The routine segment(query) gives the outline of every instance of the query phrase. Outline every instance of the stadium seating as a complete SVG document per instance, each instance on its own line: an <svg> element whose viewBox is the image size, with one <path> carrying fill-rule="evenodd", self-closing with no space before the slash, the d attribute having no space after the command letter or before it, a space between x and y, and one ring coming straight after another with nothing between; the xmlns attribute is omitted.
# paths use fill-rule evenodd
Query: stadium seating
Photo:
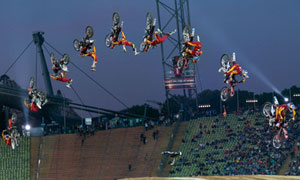
<svg viewBox="0 0 300 180"><path fill-rule="evenodd" d="M185 142L181 145L180 150L184 154L179 158L177 158L176 164L172 169L169 176L173 177L184 176L212 175L249 174L247 167L245 169L244 166L252 166L247 158L243 159L243 155L239 154L239 148L247 149L251 149L256 156L254 156L260 159L253 163L258 163L257 168L257 174L276 174L282 163L285 155L283 150L281 154L275 151L269 141L271 137L264 136L264 131L267 131L261 126L266 124L264 118L258 118L253 115L235 116L237 115L228 115L226 118L208 117L190 121L187 133L184 138ZM271 155L280 156L276 158L264 155L263 152L258 155L254 153L260 151L261 147L266 147L265 141L268 142L268 148L275 153ZM242 167L238 171L234 171L236 167ZM259 145L257 145L259 140L261 140ZM255 134L259 131L259 135ZM200 129L200 122L202 127ZM267 128L268 125L264 127Z"/></svg>
<svg viewBox="0 0 300 180"><path fill-rule="evenodd" d="M8 146L1 138L0 145L0 179L3 180L30 180L30 138L28 137L21 137L20 144L20 146L13 150L10 146Z"/></svg>

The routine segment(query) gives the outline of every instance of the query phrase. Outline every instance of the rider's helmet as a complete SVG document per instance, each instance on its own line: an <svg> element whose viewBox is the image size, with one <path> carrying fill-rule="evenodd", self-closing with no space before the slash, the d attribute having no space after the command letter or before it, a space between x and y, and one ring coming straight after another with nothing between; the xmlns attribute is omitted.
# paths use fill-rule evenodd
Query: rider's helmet
<svg viewBox="0 0 300 180"><path fill-rule="evenodd" d="M291 112L293 112L296 108L294 104L292 103L288 103L287 106L288 106L288 110Z"/></svg>
<svg viewBox="0 0 300 180"><path fill-rule="evenodd" d="M12 119L12 123L16 123L17 119L17 115L18 114L14 113L12 115L11 121Z"/></svg>

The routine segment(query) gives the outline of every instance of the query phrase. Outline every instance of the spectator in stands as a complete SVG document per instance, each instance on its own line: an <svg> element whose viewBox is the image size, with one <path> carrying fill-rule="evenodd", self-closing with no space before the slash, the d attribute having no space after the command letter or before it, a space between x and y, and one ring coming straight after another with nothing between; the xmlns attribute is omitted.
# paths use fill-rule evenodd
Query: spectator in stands
<svg viewBox="0 0 300 180"><path fill-rule="evenodd" d="M177 163L177 167L173 173L179 172L179 168L183 173L191 169L188 167L182 168L192 163L196 165L199 169L194 171L190 176L209 175L231 175L254 174L260 174L273 175L277 174L287 156L288 152L292 152L293 143L298 135L296 134L300 131L299 127L291 129L291 132L293 129L293 136L283 145L279 151L273 147L272 140L273 137L276 132L272 132L269 128L268 124L262 118L252 121L248 118L242 117L242 121L235 121L240 125L233 125L221 120L217 122L215 121L206 127L207 124L203 123L204 131L203 136L196 138L195 135L186 139L187 144L192 141L198 143L198 145L190 144L193 148L189 149L187 154L192 154L192 158L190 160L186 158L185 154L177 161L183 164ZM290 164L290 170L289 174L300 175L300 154L298 160ZM216 133L223 129L225 130L225 134L218 138L210 141L206 141L213 135L208 135L210 130L211 134L215 128ZM198 159L199 154L204 157L205 161L203 166ZM230 142L231 146L222 144ZM208 138L202 145L204 138ZM197 134L201 132L199 127ZM219 150L225 148L225 151Z"/></svg>

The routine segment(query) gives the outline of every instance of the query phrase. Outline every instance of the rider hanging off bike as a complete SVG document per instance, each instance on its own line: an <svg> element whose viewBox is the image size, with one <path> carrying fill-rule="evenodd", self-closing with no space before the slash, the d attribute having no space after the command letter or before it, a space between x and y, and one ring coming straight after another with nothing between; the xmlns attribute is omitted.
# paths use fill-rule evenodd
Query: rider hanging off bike
<svg viewBox="0 0 300 180"><path fill-rule="evenodd" d="M7 129L2 131L2 137L5 142L8 146L12 146L12 149L15 149L15 146L19 146L18 141L18 139L20 135L17 130L15 126L17 118L17 117L16 113L13 113L11 118L8 121L8 125Z"/></svg>
<svg viewBox="0 0 300 180"><path fill-rule="evenodd" d="M173 57L172 61L173 63L173 70L174 74L176 77L180 77L182 75L183 71L183 70L187 68L189 64L189 62L193 62L195 64L199 59L201 54L203 53L201 49L202 47L202 43L200 42L200 38L201 37L197 36L197 41L194 41L195 31L194 27L192 30L191 27L189 25L185 25L184 29L183 27L182 38L184 42L182 46L182 48L180 56L177 56Z"/></svg>
<svg viewBox="0 0 300 180"><path fill-rule="evenodd" d="M54 53L51 53L50 55L50 59L52 64L52 68L54 75L50 74L50 77L56 80L63 82L67 82L66 87L70 88L71 82L72 84L72 79L66 77L66 73L68 70L67 65L69 64L70 58L68 54L64 54L62 58L59 60L55 58Z"/></svg>
<svg viewBox="0 0 300 180"><path fill-rule="evenodd" d="M284 128L286 127L289 120L295 120L296 110L295 112L296 108L295 105L293 103L281 104L280 106L277 99L274 95L274 103L272 107L271 108L271 112L269 116L269 125L277 127L278 129L283 128L283 131L285 139L289 138L288 137L288 133L286 129Z"/></svg>
<svg viewBox="0 0 300 180"><path fill-rule="evenodd" d="M42 91L38 91L34 86L34 78L32 77L31 76L30 83L28 90L29 104L27 102L27 98L24 99L24 105L32 112L36 112L44 106L48 101L46 97L46 94Z"/></svg>
<svg viewBox="0 0 300 180"><path fill-rule="evenodd" d="M77 51L80 51L80 56L84 57L88 56L92 57L93 61L91 68L92 71L96 71L96 65L98 61L98 59L96 53L96 49L94 45L95 40L93 40L89 39L93 36L94 32L93 27L91 26L87 26L85 31L85 35L82 40L83 41L79 41L78 39L75 39L73 42L74 49Z"/></svg>
<svg viewBox="0 0 300 180"><path fill-rule="evenodd" d="M234 87L239 83L244 83L246 79L247 77L248 79L248 72L242 68L239 64L236 64L236 57L235 53L233 53L232 58L230 61L229 55L225 54L221 57L221 67L218 72L222 72L223 71L225 77L224 79L224 83L228 84L230 87L230 97L234 96ZM224 87L222 90L221 94L221 98L224 102L225 101L228 99L228 91L227 87ZM243 78L240 81L236 80L236 75L239 75Z"/></svg>
<svg viewBox="0 0 300 180"><path fill-rule="evenodd" d="M200 60L199 59L200 55L203 53L201 49L202 47L202 43L200 42L200 38L201 37L197 36L197 41L193 41L194 39L195 33L195 29L194 27L191 31L190 28L190 26L185 26L185 27L183 30L183 38L184 42L182 47L182 51L181 52L182 56L189 58L187 59L192 59L192 62L195 63Z"/></svg>
<svg viewBox="0 0 300 180"><path fill-rule="evenodd" d="M154 48L155 47L159 44L163 43L168 37L175 33L176 33L176 29L173 31L168 33L164 33L159 29L157 29L154 33L154 31L156 24L156 18L153 19L153 16L151 12L148 12L146 16L146 24L145 35L143 41L140 45L140 51L145 52L146 52L149 50L149 46L150 47ZM153 35L155 39L153 41Z"/></svg>
<svg viewBox="0 0 300 180"><path fill-rule="evenodd" d="M122 30L124 22L122 21L119 25L120 20L120 16L118 12L114 12L113 15L113 26L111 30L111 33L107 34L105 38L105 45L109 48L113 49L116 45L122 45L123 47L123 51L126 52L126 46L128 46L132 47L134 54L138 56L139 52L137 52L135 45L131 42L127 40L123 31ZM119 36L120 32L122 37L119 40Z"/></svg>

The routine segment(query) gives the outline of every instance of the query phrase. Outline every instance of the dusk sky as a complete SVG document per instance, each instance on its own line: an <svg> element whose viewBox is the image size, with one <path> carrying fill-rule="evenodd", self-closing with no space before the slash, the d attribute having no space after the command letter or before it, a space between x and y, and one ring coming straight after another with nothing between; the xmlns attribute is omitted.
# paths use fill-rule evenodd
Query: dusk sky
<svg viewBox="0 0 300 180"><path fill-rule="evenodd" d="M145 14L151 10L156 18L157 16L155 0L91 0L87 1L77 0L68 1L54 0L15 0L13 1L3 1L0 8L1 12L0 21L1 42L0 46L1 58L0 74L4 73L11 64L32 39L32 31L44 31L46 41L55 46L58 50L71 56L71 61L83 69L97 81L128 105L143 104L147 100L165 101L160 47L148 50L149 52L134 56L131 48L127 46L127 53L123 53L121 45L112 50L105 47L104 42L104 36L109 32L112 25L112 13L118 10L124 23L123 30L128 40L134 42L138 48L144 34L145 22ZM300 68L300 0L294 0L206 0L190 0L191 25L196 29L196 34L200 35L203 47L203 53L197 65L203 89L220 89L224 86L222 74L217 72L220 65L219 59L222 54L236 52L238 62L243 68L248 70L250 77L245 84L241 84L238 88L255 92L272 91L271 84L280 90L295 85L299 86ZM68 74L73 80L73 86L80 95L85 104L117 110L125 108L70 64ZM36 52L33 44L13 68L7 74L23 88L27 88L30 76L35 76L35 60ZM75 38L82 39L86 25L94 26L94 36L98 59L97 72L90 72L92 61L90 57L82 58L73 48L72 43ZM76 102L80 102L71 89L67 89L63 83L50 79L55 92L59 89L69 98ZM38 62L38 89L45 89L42 80L40 64ZM174 30L176 25L174 20L165 32ZM162 10L163 24L169 16L166 11ZM44 50L50 73L51 68L49 56ZM163 2L173 7L174 0L167 0ZM170 42L166 41L165 47L171 46ZM56 52L56 57L60 57Z"/></svg>

